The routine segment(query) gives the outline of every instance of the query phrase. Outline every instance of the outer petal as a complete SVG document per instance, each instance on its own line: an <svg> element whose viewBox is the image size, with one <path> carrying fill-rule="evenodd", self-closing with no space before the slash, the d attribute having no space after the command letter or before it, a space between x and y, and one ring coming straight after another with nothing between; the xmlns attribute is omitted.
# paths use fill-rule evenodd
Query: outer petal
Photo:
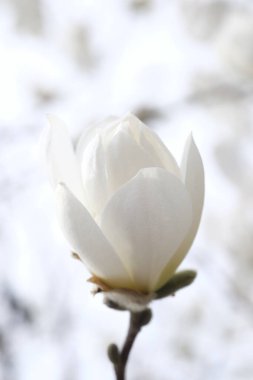
<svg viewBox="0 0 253 380"><path fill-rule="evenodd" d="M131 279L121 261L110 244L105 237L100 229L86 209L68 189L63 183L57 186L56 196L60 223L64 234L71 246L73 250L77 253L87 266L91 273L103 280L109 285L119 287L128 287L132 285Z"/></svg>
<svg viewBox="0 0 253 380"><path fill-rule="evenodd" d="M182 175L187 189L191 197L193 209L193 218L191 227L187 235L174 256L168 263L161 275L156 287L157 288L161 287L169 278L174 272L186 255L192 244L198 229L202 212L204 199L204 170L202 161L198 150L191 135L190 134L185 146L181 167Z"/></svg>
<svg viewBox="0 0 253 380"><path fill-rule="evenodd" d="M75 154L74 153L72 144L64 124L61 120L54 116L48 116L50 125L44 137L44 143L50 180L54 187L60 182L64 182L71 190L80 201L83 201L83 192L80 173Z"/></svg>
<svg viewBox="0 0 253 380"><path fill-rule="evenodd" d="M203 207L204 199L204 170L202 160L200 154L196 145L193 139L192 135L190 135L186 143L185 147L182 161L181 165L181 169L185 185L189 192L191 196L193 207L193 220L191 232L192 241L193 241L199 225Z"/></svg>
<svg viewBox="0 0 253 380"><path fill-rule="evenodd" d="M142 169L135 177L124 186L119 189L109 202L104 211L99 222L102 230L115 249L121 256L125 264L131 272L137 288L143 291L149 291L153 289L153 286L162 269L178 248L190 228L191 222L191 202L187 191L181 181L176 177L163 169L157 168Z"/></svg>

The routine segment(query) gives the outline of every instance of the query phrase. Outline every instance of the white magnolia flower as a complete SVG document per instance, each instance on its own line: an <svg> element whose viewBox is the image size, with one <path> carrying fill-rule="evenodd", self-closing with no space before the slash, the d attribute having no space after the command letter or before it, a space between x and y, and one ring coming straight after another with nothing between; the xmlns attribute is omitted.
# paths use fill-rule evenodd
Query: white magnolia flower
<svg viewBox="0 0 253 380"><path fill-rule="evenodd" d="M197 231L202 210L204 193L204 174L201 158L191 136L187 140L181 166L179 168L175 160L156 134L149 129L132 114L122 118L110 118L92 127L82 135L75 150L72 145L63 123L55 117L50 117L50 127L46 135L46 152L51 180L55 189L60 222L64 233L72 248L76 252L95 278L112 288L121 288L150 293L161 287L172 276L190 248Z"/></svg>

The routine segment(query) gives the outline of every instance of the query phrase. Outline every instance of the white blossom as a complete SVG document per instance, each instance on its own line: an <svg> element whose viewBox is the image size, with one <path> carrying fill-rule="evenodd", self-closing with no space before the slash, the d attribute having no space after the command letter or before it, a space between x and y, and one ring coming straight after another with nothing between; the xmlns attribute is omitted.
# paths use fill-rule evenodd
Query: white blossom
<svg viewBox="0 0 253 380"><path fill-rule="evenodd" d="M189 250L198 229L202 210L204 194L204 173L201 158L191 135L186 142L181 167L176 161L157 135L148 128L138 119L131 114L121 118L109 118L85 131L74 149L63 123L56 117L49 117L50 126L46 134L46 154L50 178L56 193L57 209L62 230L72 249L80 258L94 277L114 289L129 289L139 292L153 292L169 280Z"/></svg>

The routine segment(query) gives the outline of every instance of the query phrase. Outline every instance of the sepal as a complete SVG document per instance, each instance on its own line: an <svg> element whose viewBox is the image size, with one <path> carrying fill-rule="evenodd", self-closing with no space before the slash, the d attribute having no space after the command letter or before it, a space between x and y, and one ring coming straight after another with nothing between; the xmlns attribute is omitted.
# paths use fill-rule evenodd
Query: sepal
<svg viewBox="0 0 253 380"><path fill-rule="evenodd" d="M197 272L193 270L186 270L177 273L172 276L167 283L160 288L160 289L156 290L154 299L160 299L168 296L172 296L179 290L185 287L191 285L195 278L196 278Z"/></svg>

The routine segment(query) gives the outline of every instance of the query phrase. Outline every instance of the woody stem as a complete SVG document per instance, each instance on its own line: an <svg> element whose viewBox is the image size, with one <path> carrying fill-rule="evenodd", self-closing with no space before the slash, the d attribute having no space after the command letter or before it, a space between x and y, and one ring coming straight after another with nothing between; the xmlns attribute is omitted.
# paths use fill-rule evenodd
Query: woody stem
<svg viewBox="0 0 253 380"><path fill-rule="evenodd" d="M123 346L121 351L118 353L117 358L114 362L114 367L116 378L116 380L126 380L126 366L128 361L129 355L134 343L137 336L143 326L150 322L151 316L151 309L147 309L141 312L130 312L130 320L128 332Z"/></svg>

